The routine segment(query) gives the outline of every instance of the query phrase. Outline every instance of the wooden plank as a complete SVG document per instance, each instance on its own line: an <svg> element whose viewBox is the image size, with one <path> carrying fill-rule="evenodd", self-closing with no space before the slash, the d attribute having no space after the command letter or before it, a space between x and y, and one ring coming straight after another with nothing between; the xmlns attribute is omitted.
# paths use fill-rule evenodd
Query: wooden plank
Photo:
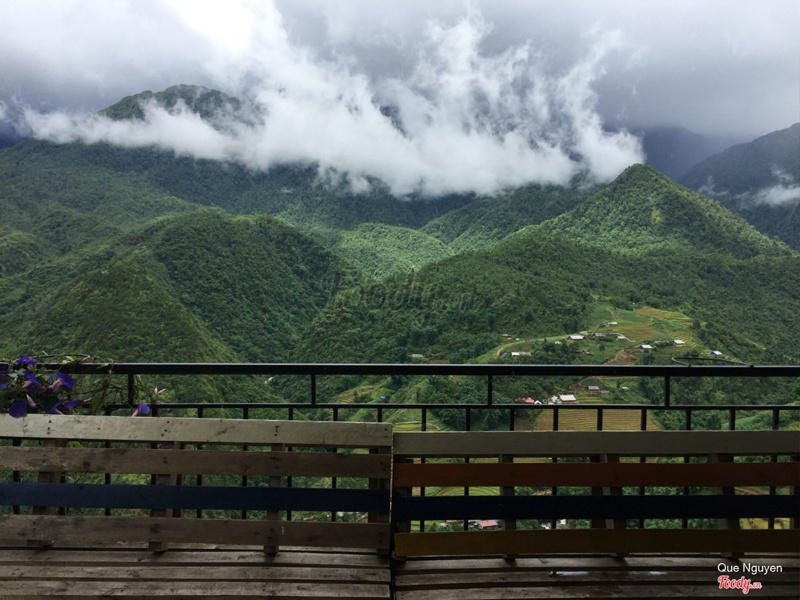
<svg viewBox="0 0 800 600"><path fill-rule="evenodd" d="M450 589L416 590L396 593L395 600L527 600L531 599L544 600L576 599L581 598L679 598L692 599L696 598L729 597L735 592L731 590L720 591L715 581L713 586L700 586L673 584L666 582L661 585L634 585L626 586L610 585L584 586L565 586L561 581L557 585L536 587L505 587L497 589L476 589L466 592L462 589ZM778 584L762 590L769 594L768 598L798 598L797 585L782 585ZM753 595L762 591L754 590Z"/></svg>
<svg viewBox="0 0 800 600"><path fill-rule="evenodd" d="M251 476L339 476L374 478L387 478L390 472L390 457L386 455L347 453L246 451L238 450L168 450L133 448L55 448L33 447L3 447L0 451L0 469L23 471L42 471L46 470L89 473L150 474L209 474Z"/></svg>
<svg viewBox="0 0 800 600"><path fill-rule="evenodd" d="M174 442L242 445L264 445L283 444L308 447L374 447L391 445L391 425L382 423L278 421L258 420L198 418L139 418L81 415L36 415L16 419L0 414L0 437L135 442Z"/></svg>
<svg viewBox="0 0 800 600"><path fill-rule="evenodd" d="M2 595L14 597L77 597L81 598L119 596L144 600L157 597L219 599L229 600L240 597L268 598L277 600L284 599L312 598L330 600L338 600L342 598L379 599L389 598L389 586L384 584L358 584L333 582L320 585L312 585L305 583L239 582L213 582L205 581L195 582L182 580L177 582L144 582L128 581L122 582L54 581L28 582L11 581L3 582Z"/></svg>
<svg viewBox="0 0 800 600"><path fill-rule="evenodd" d="M37 483L15 482L11 483L0 483L0 505L41 506L54 505L71 508L119 508L163 510L177 509L274 510L376 512L389 513L389 490L304 488L239 487L231 486L194 486L54 483Z"/></svg>
<svg viewBox="0 0 800 600"><path fill-rule="evenodd" d="M273 523L268 521L215 519L183 519L165 518L53 516L10 515L0 519L0 540L24 540L46 535L63 542L89 545L98 543L163 541L168 542L251 545L259 546L280 545L337 548L360 548L385 549L389 547L389 525L372 523L288 522Z"/></svg>
<svg viewBox="0 0 800 600"><path fill-rule="evenodd" d="M394 497L392 509L393 518L399 522L422 520L507 519L614 519L739 518L793 517L800 513L800 503L796 497L787 495L754 495L725 497L723 502L719 496L707 495L659 495L594 496L543 495L537 496L436 496Z"/></svg>
<svg viewBox="0 0 800 600"><path fill-rule="evenodd" d="M402 533L395 534L395 552L397 556L412 556L556 553L617 553L621 552L658 553L720 553L728 551L741 552L774 552L797 553L800 546L800 530L672 530L660 529L586 530L539 530Z"/></svg>
<svg viewBox="0 0 800 600"><path fill-rule="evenodd" d="M278 566L263 563L260 565L241 566L236 564L221 566L163 566L150 564L144 565L129 564L116 569L111 569L107 566L82 565L71 569L43 569L42 565L29 563L12 566L0 566L0 581L9 580L96 580L177 581L182 580L205 581L245 581L298 582L341 581L356 583L367 582L389 582L390 572L387 565L385 569L329 568Z"/></svg>
<svg viewBox="0 0 800 600"><path fill-rule="evenodd" d="M197 549L187 549L175 544L168 553L156 554L144 549L121 548L116 543L92 548L68 548L57 546L44 552L19 546L12 549L0 549L0 565L38 564L44 569L74 568L84 565L102 565L105 569L133 564L138 565L169 566L183 567L197 565L207 567L237 565L266 565L272 567L287 566L309 568L322 572L333 566L344 567L361 571L370 570L385 570L388 563L373 552L361 551L336 552L332 551L321 551L317 548L311 551L286 548L276 556L265 556L262 551L251 546L223 547L217 544Z"/></svg>
<svg viewBox="0 0 800 600"><path fill-rule="evenodd" d="M515 571L510 569L500 572L494 572L489 576L480 570L467 573L451 573L445 569L435 574L410 574L398 577L396 589L404 591L417 589L456 588L466 590L511 586L549 586L558 581L564 585L581 586L592 584L616 582L621 585L633 585L645 583L660 584L690 583L694 585L718 587L717 580L719 573L716 568L704 571L695 570L686 572L666 570L655 571L601 571L589 570L573 571L563 570L557 562L553 571ZM763 581L767 584L799 584L796 573L785 572L762 575L744 575L754 580ZM741 569L736 578L741 576Z"/></svg>
<svg viewBox="0 0 800 600"><path fill-rule="evenodd" d="M444 571L448 573L467 573L479 571L492 575L501 571L536 571L551 572L555 570L588 571L600 570L606 572L664 571L681 572L696 571L705 572L716 571L720 563L727 565L741 565L737 562L715 556L691 555L628 555L623 560L606 554L602 555L566 556L535 556L519 557L511 564L497 556L430 558L411 558L397 564L397 576L435 574ZM800 570L800 557L781 554L773 554L768 557L748 555L746 563L763 566L781 565L785 572L797 574Z"/></svg>
<svg viewBox="0 0 800 600"><path fill-rule="evenodd" d="M616 454L620 456L667 456L706 455L712 453L726 453L734 455L800 454L800 431L593 431L589 432L571 431L551 432L399 432L394 434L394 452L396 456L425 457L491 457L503 454L518 456L587 456L603 454Z"/></svg>
<svg viewBox="0 0 800 600"><path fill-rule="evenodd" d="M520 486L575 486L586 487L619 486L674 487L703 487L748 485L757 486L777 486L800 485L800 469L793 463L759 463L712 464L690 463L455 463L417 463L395 464L393 472L393 485L404 487Z"/></svg>

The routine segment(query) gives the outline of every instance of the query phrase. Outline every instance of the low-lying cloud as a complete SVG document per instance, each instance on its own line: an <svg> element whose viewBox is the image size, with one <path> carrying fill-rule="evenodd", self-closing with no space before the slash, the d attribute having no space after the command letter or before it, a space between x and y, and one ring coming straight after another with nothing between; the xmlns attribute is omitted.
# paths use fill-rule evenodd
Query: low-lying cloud
<svg viewBox="0 0 800 600"><path fill-rule="evenodd" d="M531 41L491 55L481 49L492 27L473 11L450 27L431 22L409 73L380 78L367 76L352 56L322 58L291 40L275 7L267 4L257 15L250 29L249 41L207 65L211 78L221 90L246 100L247 119L219 114L214 121L205 121L181 103L168 110L151 102L143 105L144 119L119 121L99 115L80 117L59 113L24 112L27 125L35 137L58 143L108 143L125 147L153 146L202 159L236 162L260 171L285 163L316 164L322 173L333 171L342 174L356 191L369 189L371 178L380 179L399 197L415 193L429 196L463 192L489 194L528 183L565 184L582 171L598 182L609 181L629 165L644 160L639 139L625 131L607 131L597 109L596 83L603 77L603 64L609 55L626 51L619 32L594 32L590 52L568 67L554 72Z"/></svg>

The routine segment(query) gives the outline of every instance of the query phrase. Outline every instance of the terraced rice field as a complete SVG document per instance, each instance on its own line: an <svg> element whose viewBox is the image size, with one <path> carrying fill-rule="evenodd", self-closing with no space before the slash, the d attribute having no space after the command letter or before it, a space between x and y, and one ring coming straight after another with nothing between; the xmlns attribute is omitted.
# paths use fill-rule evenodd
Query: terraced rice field
<svg viewBox="0 0 800 600"><path fill-rule="evenodd" d="M597 410L559 410L559 430L582 431L597 430ZM636 410L606 409L603 413L603 430L616 430L620 431L633 430L640 430L641 412ZM553 431L553 412L545 409L538 417L535 423L535 431ZM660 426L648 412L647 421L647 430L659 430Z"/></svg>

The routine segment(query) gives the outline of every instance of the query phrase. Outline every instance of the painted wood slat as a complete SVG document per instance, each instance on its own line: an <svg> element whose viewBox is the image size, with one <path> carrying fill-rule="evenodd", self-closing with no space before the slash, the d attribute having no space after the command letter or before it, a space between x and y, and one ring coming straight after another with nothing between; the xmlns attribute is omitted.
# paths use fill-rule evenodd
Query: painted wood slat
<svg viewBox="0 0 800 600"><path fill-rule="evenodd" d="M259 546L278 545L335 548L356 548L389 549L389 524L325 522L276 522L253 520L154 518L152 517L94 517L47 515L42 516L22 515L11 515L0 518L0 539L23 541L48 536L65 543L88 545L100 543L114 543L124 540L131 542L160 542L249 545Z"/></svg>
<svg viewBox="0 0 800 600"><path fill-rule="evenodd" d="M644 519L782 517L793 517L800 514L800 504L794 496L786 495L736 496L726 497L723 503L719 496L707 495L586 496L546 496L458 496L394 497L393 502L393 517L396 521L486 519Z"/></svg>
<svg viewBox="0 0 800 600"><path fill-rule="evenodd" d="M283 421L201 418L140 418L81 415L29 415L23 418L13 418L3 414L0 418L0 437L46 439L145 442L158 443L172 441L187 443L198 443L244 445L269 445L281 443L294 446L323 447L374 447L391 445L391 425L379 423Z"/></svg>
<svg viewBox="0 0 800 600"><path fill-rule="evenodd" d="M796 553L800 545L800 530L706 530L660 529L598 530L585 529L581 530L539 530L402 533L395 534L395 554L402 557L425 556L558 553L598 553L602 554L627 552L646 553L717 553L729 551L736 552L775 552Z"/></svg>
<svg viewBox="0 0 800 600"><path fill-rule="evenodd" d="M559 431L549 432L399 432L394 434L394 452L396 456L423 457L492 457L502 454L518 456L588 456L604 454L615 454L621 456L677 456L725 453L737 456L800 453L800 431L594 431L588 432Z"/></svg>
<svg viewBox="0 0 800 600"><path fill-rule="evenodd" d="M166 450L135 448L54 448L32 447L3 447L0 451L0 469L23 471L52 470L56 471L133 474L210 474L258 476L345 476L371 478L388 477L390 470L390 457L383 455L348 453L298 452L272 452L232 450Z"/></svg>
<svg viewBox="0 0 800 600"><path fill-rule="evenodd" d="M175 509L272 510L378 512L389 513L389 490L302 488L277 488L263 487L146 485L49 483L35 483L15 482L11 483L0 483L0 505L41 506L53 506L73 508L119 508L163 510Z"/></svg>
<svg viewBox="0 0 800 600"><path fill-rule="evenodd" d="M800 468L791 463L737 463L715 464L680 463L676 464L644 463L453 463L446 464L427 463L395 464L393 472L393 485L401 487L522 486L578 486L582 487L609 486L680 487L686 486L701 487L748 485L757 486L779 486L800 485Z"/></svg>

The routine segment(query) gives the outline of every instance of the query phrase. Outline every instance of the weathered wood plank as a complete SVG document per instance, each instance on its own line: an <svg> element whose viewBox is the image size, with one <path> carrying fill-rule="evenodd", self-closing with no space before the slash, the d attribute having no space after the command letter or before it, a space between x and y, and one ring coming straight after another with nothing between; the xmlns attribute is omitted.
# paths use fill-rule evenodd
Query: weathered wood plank
<svg viewBox="0 0 800 600"><path fill-rule="evenodd" d="M15 540L37 539L45 535L64 542L88 544L116 542L122 540L133 542L172 542L255 545L259 546L278 545L337 548L360 548L385 549L389 547L389 525L374 523L281 522L277 524L267 521L215 519L185 519L166 518L51 516L10 515L0 519L0 539Z"/></svg>
<svg viewBox="0 0 800 600"><path fill-rule="evenodd" d="M721 559L717 556L709 556L696 554L662 555L657 556L639 555L629 555L622 559L608 555L558 556L551 555L518 557L512 564L498 556L486 556L446 558L411 558L397 564L397 576L445 573L469 573L477 571L492 574L499 571L600 571L605 572L654 571L687 572L691 571L716 572L719 564L731 565L740 564L729 559ZM781 554L760 555L756 556L750 555L742 561L760 566L780 565L784 571L797 575L800 570L800 556Z"/></svg>
<svg viewBox="0 0 800 600"><path fill-rule="evenodd" d="M267 556L262 551L251 546L227 547L220 549L217 545L191 549L182 548L174 544L168 553L155 554L145 549L129 549L110 544L92 549L55 547L44 552L22 546L0 549L0 565L41 564L43 569L72 568L83 565L109 568L130 565L174 566L181 567L197 565L208 567L238 565L310 567L322 572L331 566L352 568L358 570L385 570L388 562L371 551L356 551L340 552L303 551L288 547L275 556Z"/></svg>
<svg viewBox="0 0 800 600"><path fill-rule="evenodd" d="M0 437L23 438L142 442L171 442L246 445L265 445L282 444L310 447L374 447L391 445L391 425L380 423L280 421L230 419L161 417L157 418L101 417L82 415L29 415L23 418L12 418L2 415L0 419Z"/></svg>
<svg viewBox="0 0 800 600"><path fill-rule="evenodd" d="M429 457L491 457L503 454L518 456L586 456L604 454L616 454L620 456L671 456L704 455L715 453L726 453L734 455L800 454L800 431L596 431L586 432L559 431L549 432L399 432L394 434L394 452L396 456Z"/></svg>
<svg viewBox="0 0 800 600"><path fill-rule="evenodd" d="M314 598L328 600L339 600L343 598L382 599L389 597L389 586L381 584L326 583L317 585L302 583L181 581L175 582L140 582L134 581L114 582L62 581L25 582L13 581L3 582L3 596L34 598L71 597L86 598L116 596L146 600L158 597L220 599L231 599L241 597L256 597L276 599Z"/></svg>
<svg viewBox="0 0 800 600"><path fill-rule="evenodd" d="M0 505L41 506L53 505L70 508L120 508L161 510L182 509L190 510L207 509L236 510L282 510L372 512L389 513L389 491L364 489L288 488L217 486L134 485L116 484L38 483L16 482L12 483L0 483Z"/></svg>
<svg viewBox="0 0 800 600"><path fill-rule="evenodd" d="M617 598L674 598L678 597L687 599L717 597L731 597L731 590L720 591L717 585L709 586L675 585L667 583L663 585L642 585L620 586L611 584L595 586L573 586L555 585L547 587L507 587L496 589L476 589L472 590L452 589L418 590L402 592L398 591L394 600L526 600L530 599L547 600L612 597ZM770 596L761 596L772 598L798 598L797 585L776 585L764 590Z"/></svg>
<svg viewBox="0 0 800 600"><path fill-rule="evenodd" d="M590 487L613 486L678 487L704 487L745 485L758 486L779 486L800 485L800 468L791 463L764 463L735 463L713 464L681 463L672 464L652 463L452 463L418 463L396 464L393 471L393 485L403 487L520 486L573 486Z"/></svg>
<svg viewBox="0 0 800 600"><path fill-rule="evenodd" d="M616 582L622 585L648 583L657 584L687 584L718 587L716 580L720 573L714 568L703 571L694 570L685 572L669 570L647 571L597 571L593 570L571 571L562 570L560 566L548 572L542 571L519 572L507 569L501 572L494 572L489 576L483 571L452 573L444 570L436 574L410 574L398 576L396 589L400 591L445 588L457 588L465 590L511 586L549 586L559 581L564 585L579 586L583 585ZM796 572L786 572L761 575L746 575L747 578L766 582L770 585L777 584L800 584Z"/></svg>
<svg viewBox="0 0 800 600"><path fill-rule="evenodd" d="M647 553L668 553L774 552L796 553L800 547L800 530L670 530L664 529L588 530L539 530L446 532L424 533L395 533L395 551L397 556L429 556L499 554L571 553L613 553L624 552Z"/></svg>
<svg viewBox="0 0 800 600"><path fill-rule="evenodd" d="M285 452L226 450L166 450L135 448L55 448L33 447L3 447L0 451L0 469L23 471L58 471L92 473L145 474L209 474L251 476L342 476L372 478L387 478L390 472L390 456L375 454L305 452Z"/></svg>
<svg viewBox="0 0 800 600"><path fill-rule="evenodd" d="M794 517L800 514L800 504L796 497L787 495L746 495L725 497L724 503L718 495L655 495L637 495L615 496L552 495L530 496L438 496L394 497L392 509L394 519L399 522L421 520L510 519L539 519L543 520L578 519L669 519L692 518L723 518L727 519L777 517Z"/></svg>
<svg viewBox="0 0 800 600"><path fill-rule="evenodd" d="M58 581L62 580L167 581L191 580L196 581L231 581L307 582L333 581L357 583L366 582L377 583L390 581L390 573L388 568L380 570L376 569L299 567L264 565L263 560L261 565L240 566L235 564L220 566L202 566L184 565L179 567L150 564L141 565L129 564L113 569L107 566L82 565L67 569L44 569L37 562L12 566L0 566L0 581L19 580Z"/></svg>

